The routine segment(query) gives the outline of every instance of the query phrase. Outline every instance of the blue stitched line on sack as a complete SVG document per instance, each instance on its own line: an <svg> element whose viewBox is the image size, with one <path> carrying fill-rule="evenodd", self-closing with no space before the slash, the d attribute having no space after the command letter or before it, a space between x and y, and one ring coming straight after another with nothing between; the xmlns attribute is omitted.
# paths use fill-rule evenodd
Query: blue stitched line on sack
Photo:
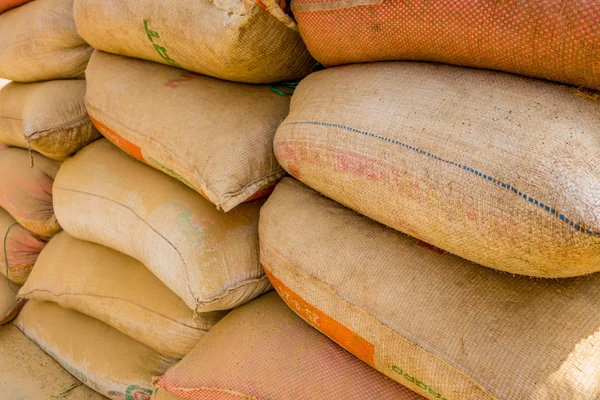
<svg viewBox="0 0 600 400"><path fill-rule="evenodd" d="M373 137L402 147L417 153L459 168L484 179L510 191L558 218L565 223L571 226L577 231L591 235L600 236L599 231L582 228L581 226L549 206L523 193L511 185L503 182L470 167L465 165L448 160L414 146L370 132L357 129L343 125L331 123L314 121L293 121L284 123L281 125L315 125L339 128L352 132L358 133L368 137Z"/></svg>

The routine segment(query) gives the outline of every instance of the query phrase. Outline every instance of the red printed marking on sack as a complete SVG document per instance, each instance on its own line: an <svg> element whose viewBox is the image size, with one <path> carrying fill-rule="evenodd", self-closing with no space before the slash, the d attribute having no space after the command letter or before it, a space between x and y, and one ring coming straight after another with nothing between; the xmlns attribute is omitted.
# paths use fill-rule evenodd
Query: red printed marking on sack
<svg viewBox="0 0 600 400"><path fill-rule="evenodd" d="M201 76L202 75L191 72L187 71L186 71L182 71L180 72L181 78L177 79L172 79L168 81L164 84L164 86L172 88L177 88L179 87L178 83L182 82L186 82L197 78Z"/></svg>
<svg viewBox="0 0 600 400"><path fill-rule="evenodd" d="M142 151L140 147L122 137L110 128L90 115L90 119L103 136L105 137L122 150L142 162L146 162L142 154Z"/></svg>
<svg viewBox="0 0 600 400"><path fill-rule="evenodd" d="M276 291L288 305L300 316L309 323L350 352L365 362L374 367L374 345L363 338L309 303L295 293L275 277L263 266L266 274Z"/></svg>

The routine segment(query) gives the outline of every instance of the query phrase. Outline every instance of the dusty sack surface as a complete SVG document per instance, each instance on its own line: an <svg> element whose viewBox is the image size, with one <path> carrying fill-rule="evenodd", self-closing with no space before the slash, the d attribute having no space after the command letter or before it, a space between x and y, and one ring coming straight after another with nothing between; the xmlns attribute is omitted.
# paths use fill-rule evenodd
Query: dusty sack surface
<svg viewBox="0 0 600 400"><path fill-rule="evenodd" d="M73 8L78 30L82 37L95 48L107 52L145 59L228 80L251 83L269 83L287 80L297 80L307 75L312 69L314 62L297 31L288 27L253 1L215 2L189 0L180 2L176 8L169 2L161 1L113 0L109 1L91 0L76 0ZM265 0L264 4L279 9L277 2ZM279 10L281 16L293 26L293 22Z"/></svg>
<svg viewBox="0 0 600 400"><path fill-rule="evenodd" d="M87 386L110 399L119 400L126 398L133 398L137 400L150 400L152 392L152 377L165 373L173 361L148 348L100 321L80 313L63 308L52 302L28 301L14 324L27 336L73 375Z"/></svg>
<svg viewBox="0 0 600 400"><path fill-rule="evenodd" d="M258 213L263 201L258 200L240 205L228 213L219 211L200 195L176 180L130 157L102 138L88 146L64 163L57 176L54 187L54 203L58 220L66 231L74 237L107 246L139 260L192 309L202 312L231 309L248 301L269 289L270 285L258 261Z"/></svg>
<svg viewBox="0 0 600 400"><path fill-rule="evenodd" d="M86 100L87 109L99 130L116 145L137 159L174 177L192 188L223 210L228 211L240 203L266 193L286 173L278 164L273 152L273 138L278 127L289 112L289 97L276 94L267 87L223 81L155 63L97 52L91 58L86 74L87 81Z"/></svg>
<svg viewBox="0 0 600 400"><path fill-rule="evenodd" d="M6 145L32 149L51 159L60 160L65 159L90 142L100 137L100 133L95 129L87 114L84 102L85 88L86 84L84 80L56 80L47 82L23 83L12 82L0 89L0 142Z"/></svg>
<svg viewBox="0 0 600 400"><path fill-rule="evenodd" d="M0 327L0 393L7 399L21 399L26 400L51 399L51 395L58 395L74 385L80 385L68 391L68 400L102 400L106 398L81 383L59 364L24 335L11 323Z"/></svg>
<svg viewBox="0 0 600 400"><path fill-rule="evenodd" d="M433 61L489 69L495 69L592 88L600 90L600 3L583 0L564 2L527 2L512 0L497 2L474 2L463 0L432 2L421 0L292 0L292 8L304 41L314 57L326 66L388 60L412 60Z"/></svg>
<svg viewBox="0 0 600 400"><path fill-rule="evenodd" d="M321 193L375 220L479 264L517 274L545 277L570 277L600 270L600 181L599 102L576 94L564 86L503 73L432 64L395 62L368 64L334 68L316 73L301 82L292 99L290 114L278 130L274 144L276 156L283 167L294 176Z"/></svg>
<svg viewBox="0 0 600 400"><path fill-rule="evenodd" d="M62 307L75 310L100 320L160 353L175 358L181 358L191 351L200 339L224 314L223 312L201 313L195 319L193 313L179 297L169 289L140 262L130 257L103 246L73 238L65 232L61 232L45 247L24 287L19 293L19 298L55 302Z"/></svg>
<svg viewBox="0 0 600 400"><path fill-rule="evenodd" d="M52 191L53 180L59 168L61 163L50 159L33 152L29 155L26 150L15 148L9 148L0 151L0 205L5 210L18 222L25 228L38 235L49 237L61 230L54 214L53 206ZM30 156L33 160L33 167L29 166L31 162Z"/></svg>
<svg viewBox="0 0 600 400"><path fill-rule="evenodd" d="M209 399L213 396L229 394L229 398L264 399L423 399L411 391L380 374L344 350L297 317L275 293L271 292L233 311L216 325L200 342L194 350L157 382L158 387L183 399L192 400Z"/></svg>
<svg viewBox="0 0 600 400"><path fill-rule="evenodd" d="M6 254L4 250L4 245L0 246L0 272L4 277L8 277L12 282L22 285L29 275L39 254L46 244L48 239L34 234L23 227L9 214L0 207L0 236L6 243ZM5 280L0 277L0 281ZM8 268L6 262L8 260Z"/></svg>
<svg viewBox="0 0 600 400"><path fill-rule="evenodd" d="M21 82L32 82L56 79L78 78L83 76L88 61L93 49L78 35L73 17L73 6L74 0L36 0L0 14L0 77Z"/></svg>
<svg viewBox="0 0 600 400"><path fill-rule="evenodd" d="M476 265L372 221L322 196L290 178L286 178L277 187L261 211L260 230L262 263L276 289L292 309L308 322L366 362L396 381L431 399L588 399L595 398L600 392L600 332L598 326L600 315L600 274L564 280L534 279L514 276Z"/></svg>

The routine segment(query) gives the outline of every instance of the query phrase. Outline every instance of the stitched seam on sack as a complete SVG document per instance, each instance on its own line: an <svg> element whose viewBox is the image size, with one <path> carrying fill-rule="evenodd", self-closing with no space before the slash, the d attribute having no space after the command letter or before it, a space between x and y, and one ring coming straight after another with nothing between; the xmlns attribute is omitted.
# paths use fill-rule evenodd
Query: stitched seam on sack
<svg viewBox="0 0 600 400"><path fill-rule="evenodd" d="M269 183L272 181L269 178L276 176L280 174L285 175L285 170L279 166L276 171L267 174L261 177L256 179L239 190L234 192L228 192L222 195L222 197L227 198L235 197L247 190L250 187L265 180Z"/></svg>
<svg viewBox="0 0 600 400"><path fill-rule="evenodd" d="M33 136L37 135L42 136L43 133L52 133L53 131L68 128L74 128L82 125L89 121L87 114L85 116L75 121L73 121L63 124L59 125L33 132L28 135L24 133L24 137L34 140L37 139ZM25 122L25 119L15 118L10 117L0 116L0 119L8 119Z"/></svg>
<svg viewBox="0 0 600 400"><path fill-rule="evenodd" d="M175 154L159 141L149 136L142 134L126 125L124 123L109 115L107 113L92 105L91 106L86 98L85 105L89 114L89 109L93 109L97 112L102 114L105 119L110 119L114 123L116 123L129 130L139 136L155 143L159 146L174 159L182 159L176 154ZM187 160L184 160L191 168L195 173L201 185L203 184L206 188L199 188L210 192L215 199L220 196L209 186L205 179L202 179L202 174L195 165ZM209 199L210 202L217 203L216 201ZM216 204L218 208L221 208L221 204ZM182 181L172 176L176 180L183 183ZM212 197L207 194L207 197Z"/></svg>
<svg viewBox="0 0 600 400"><path fill-rule="evenodd" d="M72 293L68 292L62 293L56 293L50 290L44 289L35 289L23 294L19 293L19 297L24 298L36 292L44 292L49 293L56 297L69 296L83 296L101 298L116 300L128 303L140 308L151 313L158 315L175 323L179 325L199 331L208 332L208 329L204 329L189 325L178 321L170 317L129 300L124 299L113 296L108 296L92 294L78 293Z"/></svg>
<svg viewBox="0 0 600 400"><path fill-rule="evenodd" d="M459 374L492 399L498 399L488 389L474 378L465 373L460 369L449 361L445 360L442 355L438 355L436 351L417 342L417 340L411 340L406 332L399 332L389 326L364 308L354 304L347 300L343 297L329 285L318 279L309 275L290 262L271 245L265 243L263 246L268 247L271 252L277 256L284 265L283 269L288 268L292 274L299 275L313 286L325 291L346 305L356 309L386 329L401 337L405 341L418 347L422 350ZM268 270L277 278L273 272L273 268L265 268ZM315 305L305 300L314 307ZM324 313L332 318L328 313Z"/></svg>
<svg viewBox="0 0 600 400"><path fill-rule="evenodd" d="M264 281L268 281L268 277L264 274L261 278L249 279L245 280L238 284L234 286L226 288L224 292L221 294L201 303L206 307L207 304L217 302L231 293L240 289L242 289L249 285L259 282Z"/></svg>
<svg viewBox="0 0 600 400"><path fill-rule="evenodd" d="M141 221L149 227L153 231L158 235L166 242L176 251L185 267L187 282L188 289L192 297L196 303L196 305L200 303L199 299L195 295L191 288L190 284L190 280L188 270L188 266L178 248L174 246L171 242L140 216L132 209L126 205L100 195L83 191L65 188L54 186L53 189L54 190L58 189L92 196L97 197L121 206L127 209Z"/></svg>
<svg viewBox="0 0 600 400"><path fill-rule="evenodd" d="M394 139L388 138L371 132L358 129L339 124L315 121L293 121L284 123L281 125L313 125L333 127L375 138L404 148L433 159L461 169L505 189L512 192L530 203L540 207L544 211L549 213L581 233L593 236L600 236L600 228L595 228L590 229L582 228L579 224L568 218L548 205L537 200L523 193L511 185L503 182L468 166L445 159L437 155Z"/></svg>

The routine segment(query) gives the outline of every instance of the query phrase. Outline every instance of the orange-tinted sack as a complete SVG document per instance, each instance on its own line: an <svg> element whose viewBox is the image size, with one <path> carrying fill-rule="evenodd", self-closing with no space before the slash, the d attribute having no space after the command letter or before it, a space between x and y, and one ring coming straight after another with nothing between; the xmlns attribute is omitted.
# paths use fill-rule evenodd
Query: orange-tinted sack
<svg viewBox="0 0 600 400"><path fill-rule="evenodd" d="M492 1L451 0L447 1L404 0L293 0L292 7L303 39L312 55L325 66L386 60L410 60L433 61L474 67L500 70L592 88L600 90L600 2L584 0L560 1L524 1L520 0Z"/></svg>

